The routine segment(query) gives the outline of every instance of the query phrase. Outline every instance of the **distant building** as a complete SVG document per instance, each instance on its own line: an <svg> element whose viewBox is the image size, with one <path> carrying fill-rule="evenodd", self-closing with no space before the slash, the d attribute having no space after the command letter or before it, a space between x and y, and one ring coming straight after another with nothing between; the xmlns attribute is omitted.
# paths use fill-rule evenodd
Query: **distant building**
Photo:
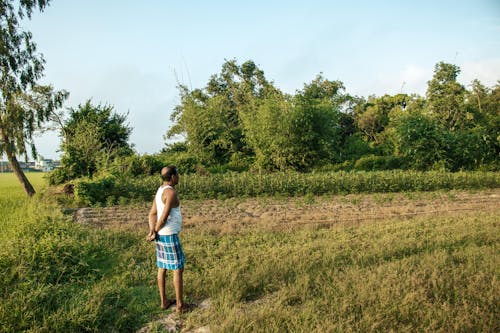
<svg viewBox="0 0 500 333"><path fill-rule="evenodd" d="M55 169L56 166L54 161L51 159L46 159L42 157L44 156L39 155L36 162L35 161L34 169L39 170L43 172L49 172Z"/></svg>
<svg viewBox="0 0 500 333"><path fill-rule="evenodd" d="M8 161L0 161L0 172L10 172L12 171L10 167L10 165Z"/></svg>
<svg viewBox="0 0 500 333"><path fill-rule="evenodd" d="M51 159L46 159L41 156L35 161L28 161L30 162L19 161L19 165L23 172L31 172L35 171L49 172L60 166L60 161L55 161ZM8 161L0 161L0 173L5 172L11 172L13 171Z"/></svg>

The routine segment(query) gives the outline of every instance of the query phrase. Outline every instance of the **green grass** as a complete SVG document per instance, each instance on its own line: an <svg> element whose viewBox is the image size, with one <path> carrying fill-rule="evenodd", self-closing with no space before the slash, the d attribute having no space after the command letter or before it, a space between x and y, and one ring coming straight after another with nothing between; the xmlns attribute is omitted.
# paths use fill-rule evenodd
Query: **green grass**
<svg viewBox="0 0 500 333"><path fill-rule="evenodd" d="M220 332L285 332L332 331L336 332L441 331L469 332L474 331L493 332L498 330L500 286L498 280L500 261L498 255L499 234L498 216L479 213L476 217L457 218L424 218L366 224L357 227L301 230L297 232L250 232L244 235L209 238L205 234L184 236L191 266L186 279L202 291L198 298L211 297L217 310L209 314L194 316L192 327L211 322Z"/></svg>
<svg viewBox="0 0 500 333"><path fill-rule="evenodd" d="M13 173L0 173L0 243L5 238L10 238L13 230L13 224L18 223L18 220L10 217L14 214L20 213L20 211L24 205L28 200L24 191L20 183ZM36 191L43 191L46 187L46 182L44 178L45 173L26 173L27 178L29 179Z"/></svg>
<svg viewBox="0 0 500 333"><path fill-rule="evenodd" d="M0 197L8 196L19 197L24 193L20 183L13 173L0 173ZM46 180L44 179L45 173L37 172L32 173L26 173L27 177L37 191L46 187Z"/></svg>
<svg viewBox="0 0 500 333"><path fill-rule="evenodd" d="M208 325L216 332L450 332L497 332L500 328L500 296L499 211L492 213L481 212L461 217L424 217L406 220L395 220L322 228L309 226L296 230L271 232L247 228L234 234L217 234L202 226L184 230L181 236L187 258L185 277L185 292L188 302L212 299L212 310L196 311L184 317L185 328L193 328ZM0 187L0 220L3 230L0 241L0 332L110 332L130 332L161 316L156 286L156 273L153 244L144 241L145 230L129 231L98 230L75 224L62 215L58 207L40 198L26 199L20 188L5 190L3 177ZM166 287L170 297L174 294L170 282ZM305 196L304 205L315 198Z"/></svg>

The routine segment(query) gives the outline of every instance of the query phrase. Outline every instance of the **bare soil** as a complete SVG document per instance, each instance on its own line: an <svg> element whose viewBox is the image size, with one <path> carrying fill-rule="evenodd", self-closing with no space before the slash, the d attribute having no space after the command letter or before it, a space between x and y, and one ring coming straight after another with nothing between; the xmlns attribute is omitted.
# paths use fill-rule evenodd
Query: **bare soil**
<svg viewBox="0 0 500 333"><path fill-rule="evenodd" d="M183 225L185 229L201 228L212 233L222 234L243 232L251 229L279 231L307 227L326 227L338 224L341 225L354 224L384 219L392 219L411 218L417 216L446 216L455 217L487 211L500 214L500 189L470 192L462 191L401 193L323 196L288 197L284 198L265 197L259 198L234 198L223 200L182 200ZM76 221L102 228L147 228L147 217L150 206L121 206L96 209L86 208L79 209L74 216Z"/></svg>

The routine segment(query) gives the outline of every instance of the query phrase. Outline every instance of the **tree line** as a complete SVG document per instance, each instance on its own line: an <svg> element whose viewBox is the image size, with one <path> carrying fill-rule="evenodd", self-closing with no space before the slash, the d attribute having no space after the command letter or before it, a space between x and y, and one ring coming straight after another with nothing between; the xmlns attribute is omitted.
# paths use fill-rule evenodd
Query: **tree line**
<svg viewBox="0 0 500 333"><path fill-rule="evenodd" d="M477 80L466 87L456 81L461 69L456 65L442 62L435 65L433 77L429 80L426 95L407 94L361 97L349 95L341 81L331 81L320 75L291 95L281 91L252 60L239 64L234 60L228 60L222 66L220 73L212 75L205 87L193 89L179 84L180 101L171 115L172 125L166 132L166 139L184 138L166 146L159 154L140 156L129 141L132 128L126 122L127 115L118 115L110 105L93 105L90 100L78 107L59 111L69 94L38 83L43 74L44 59L37 51L30 32L22 29L20 22L35 10L43 11L50 1L9 1L0 2L0 35L2 43L0 50L0 153L4 153L28 195L35 192L20 168L17 155L37 154L32 138L34 133L48 123L56 124L61 134L61 167L50 175L51 184L59 184L78 178L110 173L134 176L153 174L165 163L175 163L185 173L198 173L236 171L300 171L413 169L418 170L498 170L500 149L500 82L490 89Z"/></svg>
<svg viewBox="0 0 500 333"><path fill-rule="evenodd" d="M62 167L51 175L51 180L55 184L84 176L90 177L101 172L135 176L155 174L165 163L177 164L184 173L219 173L229 171L295 171L299 172L353 170L438 170L449 171L472 170L498 170L500 147L500 84L489 89L475 79L468 88L456 81L461 69L456 65L440 62L436 64L425 96L403 94L362 97L349 95L341 81L331 81L319 75L293 94L284 93L265 77L263 70L250 60L239 65L234 59L223 63L220 73L212 75L205 87L190 90L184 85L179 86L180 101L171 116L172 125L166 133L166 139L185 138L165 146L162 152L155 155L143 156L136 154L127 142L132 129L125 124L127 116L119 116L108 106L95 106L89 102L69 111L69 117L63 126Z"/></svg>
<svg viewBox="0 0 500 333"><path fill-rule="evenodd" d="M204 88L189 90L186 86L180 85L181 101L170 118L174 124L167 132L168 139L182 134L186 141L166 147L167 152L183 151L204 166L216 165L235 170L295 170L304 172L325 169L408 169L425 170L434 169L454 171L484 168L497 170L500 150L500 84L488 89L476 79L468 88L456 81L461 69L456 65L440 62L435 65L433 77L429 80L426 95L407 94L361 97L349 95L341 81L331 81L320 75L294 94L285 94L264 76L264 72L251 61L238 65L234 59L224 63L220 73L212 76Z"/></svg>

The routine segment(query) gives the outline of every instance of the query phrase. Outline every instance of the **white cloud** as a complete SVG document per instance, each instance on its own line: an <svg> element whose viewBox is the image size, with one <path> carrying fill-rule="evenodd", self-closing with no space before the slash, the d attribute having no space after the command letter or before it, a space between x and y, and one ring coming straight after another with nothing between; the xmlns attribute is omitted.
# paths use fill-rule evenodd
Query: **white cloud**
<svg viewBox="0 0 500 333"><path fill-rule="evenodd" d="M421 95L425 94L427 86L427 81L431 79L432 75L432 69L420 67L412 64L405 67L399 74L399 79L405 84L401 89L403 93L416 93Z"/></svg>
<svg viewBox="0 0 500 333"><path fill-rule="evenodd" d="M400 70L393 73L379 73L378 76L369 81L368 75L364 85L365 86L360 87L356 93L365 96L371 95L373 94L379 96L386 94L394 95L395 94L402 93L411 94L416 93L422 95L426 92L427 82L432 76L432 68L426 68L413 64L409 64Z"/></svg>
<svg viewBox="0 0 500 333"><path fill-rule="evenodd" d="M374 94L378 96L386 94L396 94L401 92L409 94L415 93L424 96L427 88L427 82L432 79L434 67L434 65L425 66L409 64L397 72L393 73L380 73L372 79L367 76L363 84L355 89L354 93L359 95L366 96ZM474 79L478 79L486 86L491 87L495 85L500 78L500 58L496 59L488 59L477 61L468 61L461 64L456 64L461 68L461 73L458 78L459 82L467 87Z"/></svg>
<svg viewBox="0 0 500 333"><path fill-rule="evenodd" d="M475 79L477 79L487 86L490 87L494 86L500 78L500 57L495 59L489 59L478 61L469 61L464 63L460 65L461 69L461 73L459 77L459 81L463 84L468 85Z"/></svg>

